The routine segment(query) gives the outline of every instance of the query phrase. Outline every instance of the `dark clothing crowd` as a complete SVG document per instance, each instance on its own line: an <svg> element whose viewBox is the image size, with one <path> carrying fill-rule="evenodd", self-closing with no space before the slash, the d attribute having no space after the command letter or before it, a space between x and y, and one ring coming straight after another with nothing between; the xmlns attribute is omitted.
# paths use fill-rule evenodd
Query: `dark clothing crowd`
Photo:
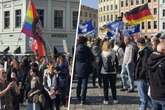
<svg viewBox="0 0 165 110"><path fill-rule="evenodd" d="M165 34L157 34L159 35L149 37L145 36L140 36L139 34L135 34L131 36L126 36L119 32L120 35L115 38L104 38L102 39L98 38L94 38L79 36L76 50L75 63L75 73L74 77L76 77L78 81L77 86L77 98L80 102L80 104L86 104L87 102L86 98L88 86L88 79L92 80L93 87L98 87L103 89L103 98L104 96L103 104L109 104L109 87L111 88L112 98L113 105L121 102L118 100L116 84L117 80L117 76L120 76L121 87L121 91L125 92L127 91L128 93L138 91L139 101L139 110L165 110ZM96 86L96 79L98 79L98 86Z"/></svg>
<svg viewBox="0 0 165 110"><path fill-rule="evenodd" d="M9 56L5 55L1 56L0 75L0 110L20 110L20 105L24 105L25 103L26 110L60 110L61 106L67 107L68 106L68 102L70 81L70 73L69 69L70 61L69 63L70 58L63 54L59 54L48 60L45 58L38 60L34 60L36 59L31 56ZM5 75L2 74L4 73Z"/></svg>

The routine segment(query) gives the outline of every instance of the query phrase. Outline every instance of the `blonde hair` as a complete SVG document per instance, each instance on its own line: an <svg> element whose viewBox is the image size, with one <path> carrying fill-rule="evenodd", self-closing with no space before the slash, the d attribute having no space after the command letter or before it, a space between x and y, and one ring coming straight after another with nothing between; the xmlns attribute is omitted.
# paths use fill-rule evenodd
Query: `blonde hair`
<svg viewBox="0 0 165 110"><path fill-rule="evenodd" d="M110 42L108 41L104 41L102 47L102 51L109 51L111 49Z"/></svg>

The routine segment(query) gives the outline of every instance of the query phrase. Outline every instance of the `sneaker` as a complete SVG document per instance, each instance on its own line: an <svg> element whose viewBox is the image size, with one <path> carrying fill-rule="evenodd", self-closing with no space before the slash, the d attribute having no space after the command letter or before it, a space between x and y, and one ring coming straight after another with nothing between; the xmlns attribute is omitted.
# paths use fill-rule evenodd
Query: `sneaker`
<svg viewBox="0 0 165 110"><path fill-rule="evenodd" d="M120 102L117 100L113 100L113 104L118 104Z"/></svg>
<svg viewBox="0 0 165 110"><path fill-rule="evenodd" d="M120 91L127 91L129 89L125 88L121 88L123 89L120 89Z"/></svg>
<svg viewBox="0 0 165 110"><path fill-rule="evenodd" d="M128 89L128 91L129 93L134 92L134 89Z"/></svg>
<svg viewBox="0 0 165 110"><path fill-rule="evenodd" d="M87 104L86 101L81 101L80 104L81 105Z"/></svg>
<svg viewBox="0 0 165 110"><path fill-rule="evenodd" d="M108 105L109 102L105 100L103 102L104 105Z"/></svg>

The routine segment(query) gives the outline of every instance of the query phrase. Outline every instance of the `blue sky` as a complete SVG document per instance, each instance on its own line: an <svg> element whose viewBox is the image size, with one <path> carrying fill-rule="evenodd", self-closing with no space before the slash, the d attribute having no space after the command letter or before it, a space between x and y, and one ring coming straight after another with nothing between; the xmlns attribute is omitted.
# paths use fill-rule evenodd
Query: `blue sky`
<svg viewBox="0 0 165 110"><path fill-rule="evenodd" d="M90 6L90 7L94 8L98 8L98 0L80 0L82 1L82 5Z"/></svg>

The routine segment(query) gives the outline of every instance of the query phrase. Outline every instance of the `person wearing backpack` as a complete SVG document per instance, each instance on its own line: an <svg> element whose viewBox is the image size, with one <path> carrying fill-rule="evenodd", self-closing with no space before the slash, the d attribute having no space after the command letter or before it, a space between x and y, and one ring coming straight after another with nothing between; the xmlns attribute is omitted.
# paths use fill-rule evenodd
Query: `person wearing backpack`
<svg viewBox="0 0 165 110"><path fill-rule="evenodd" d="M149 82L150 88L150 93L152 101L153 109L154 110L165 110L165 46L164 42L160 43L159 43L157 47L157 52L153 52L150 56L147 63L148 67L148 72L147 77Z"/></svg>
<svg viewBox="0 0 165 110"><path fill-rule="evenodd" d="M105 41L104 40L102 47L102 51L101 55L102 57L102 61L101 72L103 80L103 85L104 99L103 104L108 104L109 102L108 89L109 91L109 84L110 82L110 86L112 94L113 102L114 104L118 103L117 97L116 93L117 95L116 86L116 71L118 68L118 62L115 51L113 49L113 43L108 41L109 40Z"/></svg>

